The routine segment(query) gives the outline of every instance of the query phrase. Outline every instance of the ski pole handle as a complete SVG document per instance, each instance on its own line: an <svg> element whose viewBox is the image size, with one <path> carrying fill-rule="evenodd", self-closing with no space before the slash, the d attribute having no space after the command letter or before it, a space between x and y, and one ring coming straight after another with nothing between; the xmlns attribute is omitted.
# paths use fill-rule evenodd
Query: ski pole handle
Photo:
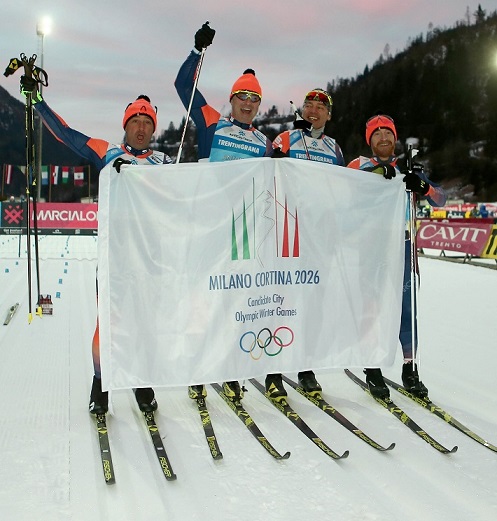
<svg viewBox="0 0 497 521"><path fill-rule="evenodd" d="M202 48L199 61L196 72L192 92L190 99L183 130L180 143L176 160L176 165L180 162L184 141L189 120L192 106L196 90L205 53L206 48Z"/></svg>
<svg viewBox="0 0 497 521"><path fill-rule="evenodd" d="M306 156L308 160L311 160L307 145L305 140L305 136L303 132L302 128L299 128L300 135L303 145ZM298 110L293 102L294 101L290 101L291 109L293 110L295 117L295 121L304 121L301 115L299 114Z"/></svg>

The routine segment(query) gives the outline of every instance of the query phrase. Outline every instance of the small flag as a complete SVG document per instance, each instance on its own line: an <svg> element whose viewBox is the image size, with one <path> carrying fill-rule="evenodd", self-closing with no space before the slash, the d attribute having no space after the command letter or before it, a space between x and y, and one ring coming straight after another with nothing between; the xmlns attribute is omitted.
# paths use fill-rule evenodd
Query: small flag
<svg viewBox="0 0 497 521"><path fill-rule="evenodd" d="M51 168L51 183L52 185L56 185L58 184L59 172L61 167L52 165Z"/></svg>
<svg viewBox="0 0 497 521"><path fill-rule="evenodd" d="M74 167L74 185L77 186L82 186L84 182L84 167Z"/></svg>
<svg viewBox="0 0 497 521"><path fill-rule="evenodd" d="M4 167L4 174L5 184L11 184L12 180L12 178L13 166L11 165L6 164Z"/></svg>
<svg viewBox="0 0 497 521"><path fill-rule="evenodd" d="M63 184L67 184L68 183L69 175L69 167L64 166L63 168L62 166L62 182Z"/></svg>
<svg viewBox="0 0 497 521"><path fill-rule="evenodd" d="M41 184L44 185L48 185L49 183L49 177L48 170L48 166L42 166L41 169Z"/></svg>

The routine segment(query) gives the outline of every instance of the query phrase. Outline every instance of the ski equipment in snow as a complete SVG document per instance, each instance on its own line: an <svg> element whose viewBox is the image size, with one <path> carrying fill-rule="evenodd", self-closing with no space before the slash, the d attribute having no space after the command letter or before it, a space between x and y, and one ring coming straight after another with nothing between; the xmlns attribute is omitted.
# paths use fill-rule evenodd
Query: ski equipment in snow
<svg viewBox="0 0 497 521"><path fill-rule="evenodd" d="M199 61L196 72L192 91L186 116L182 134L178 151L176 160L176 164L180 162L183 147L190 116L193 101L196 91L199 78L205 54L206 48L202 48Z"/></svg>
<svg viewBox="0 0 497 521"><path fill-rule="evenodd" d="M101 378L97 378L94 374L92 382L92 386L90 396L89 408L89 412L94 415L101 415L107 413L108 409L108 391L102 391L102 385Z"/></svg>
<svg viewBox="0 0 497 521"><path fill-rule="evenodd" d="M223 458L223 455L219 447L215 433L212 424L206 403L205 398L201 396L195 399L200 416L205 436L211 455L214 460L218 460Z"/></svg>
<svg viewBox="0 0 497 521"><path fill-rule="evenodd" d="M421 380L420 382L417 366L414 362L404 362L402 370L402 381L404 386L406 390L420 398L429 400L428 395L428 390Z"/></svg>
<svg viewBox="0 0 497 521"><path fill-rule="evenodd" d="M173 481L177 479L177 477L173 470L167 454L157 425L155 420L153 411L146 412L142 412L144 418L155 450L156 455L166 480Z"/></svg>
<svg viewBox="0 0 497 521"><path fill-rule="evenodd" d="M424 398L421 398L411 393L403 386L385 377L384 379L387 384L397 391L415 402L429 411L442 419L450 425L474 440L494 452L497 452L497 446L494 445L480 437L480 436L464 425L443 409L431 401L428 397Z"/></svg>
<svg viewBox="0 0 497 521"><path fill-rule="evenodd" d="M384 400L389 398L389 391L384 381L382 376L381 369L377 368L365 368L364 372L366 376L366 382L373 397L382 399Z"/></svg>
<svg viewBox="0 0 497 521"><path fill-rule="evenodd" d="M8 311L5 319L3 325L8 325L12 319L16 312L19 306L19 303L17 303L10 307Z"/></svg>
<svg viewBox="0 0 497 521"><path fill-rule="evenodd" d="M395 447L395 443L391 443L387 448L381 445L368 436L345 417L330 404L322 398L319 398L312 396L305 391L301 385L283 375L283 379L300 394L306 398L312 403L334 419L352 433L372 447L380 451L387 451L391 450Z"/></svg>
<svg viewBox="0 0 497 521"><path fill-rule="evenodd" d="M345 371L346 375L366 392L372 396L376 402L377 402L390 412L413 432L438 451L444 454L454 453L459 449L455 445L452 449L448 449L442 445L428 434L411 418L389 398L384 400L380 398L375 398L371 393L367 384L346 368Z"/></svg>
<svg viewBox="0 0 497 521"><path fill-rule="evenodd" d="M106 414L96 414L95 418L99 441L100 453L104 477L106 484L114 484L116 483L112 459L106 421Z"/></svg>
<svg viewBox="0 0 497 521"><path fill-rule="evenodd" d="M409 228L410 250L410 277L411 289L410 293L411 303L411 326L412 336L411 340L412 344L412 361L413 367L418 356L418 347L417 343L418 339L417 324L417 305L418 297L417 293L418 287L418 264L417 243L416 236L417 232L416 219L416 194L412 190L408 190L409 198ZM407 153L407 172L412 175L414 170L413 159L418 152L418 150L409 145Z"/></svg>
<svg viewBox="0 0 497 521"><path fill-rule="evenodd" d="M152 388L134 388L133 391L138 405L140 409L143 413L149 412L153 412L157 410L158 406L157 402L155 398L155 394Z"/></svg>
<svg viewBox="0 0 497 521"><path fill-rule="evenodd" d="M37 187L39 182L40 172L36 172L35 163L34 122L33 97L33 91L22 91L26 97L25 114L26 156L26 207L27 215L26 219L27 249L28 306L28 323L31 323L33 317L32 312L32 285L31 262L31 215L33 215L33 229L35 252L35 262L37 281L37 290L38 300L36 308L36 314L42 317L42 309L39 303L40 291L40 281L38 239L37 208ZM38 83L44 86L48 86L48 77L45 71L34 64L38 55L34 54L29 58L22 52L19 59L11 59L9 64L4 73L4 76L9 76L15 73L20 67L24 67L24 76L32 81L33 85ZM31 212L31 200L33 207L33 212Z"/></svg>
<svg viewBox="0 0 497 521"><path fill-rule="evenodd" d="M303 128L305 128L303 124L299 123L300 122L305 122L302 117L299 113L296 107L293 102L294 101L290 101L291 108L294 113L295 117L295 120L294 127L299 129L300 136L303 143L304 149L308 160L311 160L307 145L305 139Z"/></svg>
<svg viewBox="0 0 497 521"><path fill-rule="evenodd" d="M282 455L272 446L263 434L249 414L241 404L239 401L234 401L227 397L226 396L223 391L221 385L213 382L211 385L235 414L237 415L251 433L266 450L273 457L278 460L287 459L291 456L289 451Z"/></svg>
<svg viewBox="0 0 497 521"><path fill-rule="evenodd" d="M282 374L278 373L273 374L267 374L265 381L265 388L266 392L271 400L276 401L282 400L287 398L287 393L283 385L282 378Z"/></svg>
<svg viewBox="0 0 497 521"><path fill-rule="evenodd" d="M266 392L264 387L261 383L254 379L249 379L250 382L279 410L306 436L318 447L326 454L335 460L347 458L350 452L347 450L341 455L338 454L322 441L304 421L288 404L285 400L275 401L271 400Z"/></svg>

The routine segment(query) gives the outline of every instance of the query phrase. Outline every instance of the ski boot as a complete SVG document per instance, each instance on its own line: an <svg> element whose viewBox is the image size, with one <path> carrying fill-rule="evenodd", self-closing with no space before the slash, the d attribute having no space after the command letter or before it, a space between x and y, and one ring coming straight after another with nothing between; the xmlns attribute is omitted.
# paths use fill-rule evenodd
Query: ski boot
<svg viewBox="0 0 497 521"><path fill-rule="evenodd" d="M321 385L317 382L315 374L311 371L298 372L298 382L300 385L309 396L320 399L322 398L321 393L322 389Z"/></svg>
<svg viewBox="0 0 497 521"><path fill-rule="evenodd" d="M266 376L265 383L265 388L267 397L272 401L280 403L286 401L287 393L283 385L282 376L281 374L270 374Z"/></svg>
<svg viewBox="0 0 497 521"><path fill-rule="evenodd" d="M402 373L402 381L404 386L406 390L415 396L424 399L428 399L428 390L424 384L420 381L418 372L417 365L412 363L412 360L403 364Z"/></svg>
<svg viewBox="0 0 497 521"><path fill-rule="evenodd" d="M366 383L368 384L371 395L375 398L378 398L382 400L388 400L390 397L389 390L385 383L380 369L376 368L369 368L363 370L366 375Z"/></svg>
<svg viewBox="0 0 497 521"><path fill-rule="evenodd" d="M243 397L244 393L242 389L237 381L223 382L223 392L226 397L235 402L240 401Z"/></svg>
<svg viewBox="0 0 497 521"><path fill-rule="evenodd" d="M101 378L94 376L93 379L91 392L90 396L89 411L91 414L96 415L106 414L108 411L108 392L102 392Z"/></svg>
<svg viewBox="0 0 497 521"><path fill-rule="evenodd" d="M196 400L200 398L206 398L207 394L207 393L206 389L204 385L194 385L188 387L188 394L189 398Z"/></svg>
<svg viewBox="0 0 497 521"><path fill-rule="evenodd" d="M143 412L154 412L159 407L155 398L155 394L152 388L134 388L133 391L140 410Z"/></svg>

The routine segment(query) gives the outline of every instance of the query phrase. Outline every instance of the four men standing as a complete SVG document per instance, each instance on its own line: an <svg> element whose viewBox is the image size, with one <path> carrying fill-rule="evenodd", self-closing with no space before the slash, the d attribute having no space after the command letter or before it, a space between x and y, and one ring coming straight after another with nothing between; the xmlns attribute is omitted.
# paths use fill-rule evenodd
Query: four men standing
<svg viewBox="0 0 497 521"><path fill-rule="evenodd" d="M196 86L196 75L201 57L207 46L212 44L215 32L206 22L196 33L194 48L180 68L175 81L175 87L183 104L196 125L199 161L205 160L215 162L260 157L284 157L321 162L345 167L343 154L337 142L324 133L326 123L331 119L333 100L326 90L317 88L310 90L304 97L301 118L298 114L293 129L280 133L273 142L253 126L262 98L262 89L253 69L246 69L231 87L228 98L231 106L230 114L226 117L209 105ZM126 108L123 121L125 139L121 145L112 145L105 141L88 137L70 128L44 101L32 81L23 76L21 91L32 94L32 99L46 126L65 144L100 168L108 164L118 159L125 163L142 164L156 164L171 163L169 157L151 150L150 141L157 124L156 111L146 96L141 96ZM430 204L440 206L446 201L443 189L431 182L424 173L420 165L408 172L400 169L394 152L398 134L391 117L381 114L369 119L366 124L366 141L372 151L372 157L359 157L349 163L347 167L371 171L389 180L401 173L405 174L406 190L425 196ZM420 380L414 360L416 353L411 326L410 286L405 283L412 269L410 255L410 237L406 234L406 251L401 325L399 336L404 355L403 382L409 391L421 397L427 396L427 390ZM107 394L102 392L100 380L98 322L93 343L95 373L90 403L90 412L100 414L107 412ZM366 377L372 395L386 399L389 395L379 368L367 368ZM266 376L266 392L269 398L278 401L285 399L286 394L280 373ZM308 394L318 396L322 389L311 370L299 372L299 382ZM142 410L154 410L157 406L152 388L136 391L137 402ZM244 395L238 381L224 382L223 390L227 397L238 402ZM200 384L189 386L189 396L194 399L206 396L205 386Z"/></svg>

